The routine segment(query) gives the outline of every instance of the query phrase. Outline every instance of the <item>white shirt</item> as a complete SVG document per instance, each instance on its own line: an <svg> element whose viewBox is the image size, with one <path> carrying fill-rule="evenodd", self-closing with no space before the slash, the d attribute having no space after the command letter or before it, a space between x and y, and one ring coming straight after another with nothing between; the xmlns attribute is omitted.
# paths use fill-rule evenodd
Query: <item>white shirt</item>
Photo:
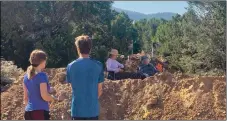
<svg viewBox="0 0 227 121"><path fill-rule="evenodd" d="M114 59L109 58L106 63L107 69L107 71L112 71L116 72L116 73L120 71L121 68L124 68L124 65L119 63L117 60L112 60Z"/></svg>

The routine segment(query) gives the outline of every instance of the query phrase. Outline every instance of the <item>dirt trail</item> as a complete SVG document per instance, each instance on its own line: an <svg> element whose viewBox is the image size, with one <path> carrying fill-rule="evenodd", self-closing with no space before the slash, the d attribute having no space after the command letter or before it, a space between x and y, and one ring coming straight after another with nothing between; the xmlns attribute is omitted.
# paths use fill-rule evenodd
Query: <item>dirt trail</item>
<svg viewBox="0 0 227 121"><path fill-rule="evenodd" d="M100 119L126 119L137 120L141 119L154 120L170 120L168 119L194 120L207 119L222 120L226 120L226 84L225 77L205 77L173 76L168 73L162 73L164 74L148 78L144 80L129 80L113 81L105 80L103 87L103 94L100 99L101 111ZM1 118L4 120L19 120L23 119L23 109L24 111L23 99L22 78L16 82L6 91L1 93ZM51 104L51 118L60 120L62 119L70 119L71 88L67 83L63 85L59 83L65 79L65 68L60 68L58 69L47 69L46 71L49 76L51 85L58 91L62 90L66 91L67 99L62 102Z"/></svg>

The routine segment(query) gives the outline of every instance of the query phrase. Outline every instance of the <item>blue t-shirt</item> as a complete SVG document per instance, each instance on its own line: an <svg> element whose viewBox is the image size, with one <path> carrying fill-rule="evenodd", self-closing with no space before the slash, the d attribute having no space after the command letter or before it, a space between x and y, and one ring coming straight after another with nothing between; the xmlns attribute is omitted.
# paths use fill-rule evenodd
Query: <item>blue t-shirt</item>
<svg viewBox="0 0 227 121"><path fill-rule="evenodd" d="M50 87L48 82L48 78L46 74L42 72L41 72L37 74L30 80L29 81L28 76L29 75L25 74L24 79L24 85L26 86L28 94L28 103L25 108L25 111L43 110L49 111L49 105L47 101L46 103L46 101L42 99L40 91L40 83L47 83L47 87L49 91Z"/></svg>
<svg viewBox="0 0 227 121"><path fill-rule="evenodd" d="M71 112L71 116L74 117L95 117L99 115L99 110L98 91L98 83L100 83L104 81L104 77L103 66L100 62L93 60L89 58L78 58L78 59L70 63L67 67L67 83L71 83L72 89L72 97Z"/></svg>

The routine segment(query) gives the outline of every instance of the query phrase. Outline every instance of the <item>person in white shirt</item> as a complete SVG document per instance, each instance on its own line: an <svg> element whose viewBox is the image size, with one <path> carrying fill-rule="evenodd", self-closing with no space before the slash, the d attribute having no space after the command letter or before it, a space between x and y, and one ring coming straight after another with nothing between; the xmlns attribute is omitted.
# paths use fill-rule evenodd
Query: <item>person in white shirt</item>
<svg viewBox="0 0 227 121"><path fill-rule="evenodd" d="M128 72L123 72L124 65L120 63L116 60L119 55L118 50L114 49L112 49L110 53L110 56L107 61L106 64L107 69L108 73L108 79L113 80L118 80L130 78L133 79L142 79L146 78L146 76L138 73Z"/></svg>

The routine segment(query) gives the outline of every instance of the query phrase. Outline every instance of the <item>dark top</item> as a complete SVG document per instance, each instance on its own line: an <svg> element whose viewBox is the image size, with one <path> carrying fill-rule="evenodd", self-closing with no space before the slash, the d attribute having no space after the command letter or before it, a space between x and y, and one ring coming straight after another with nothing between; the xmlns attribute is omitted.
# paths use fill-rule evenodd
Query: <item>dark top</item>
<svg viewBox="0 0 227 121"><path fill-rule="evenodd" d="M154 64L150 64L144 65L146 64L141 64L139 67L138 71L139 73L148 74L149 76L153 76L154 74L158 72L156 68L154 68L156 67L152 65Z"/></svg>

